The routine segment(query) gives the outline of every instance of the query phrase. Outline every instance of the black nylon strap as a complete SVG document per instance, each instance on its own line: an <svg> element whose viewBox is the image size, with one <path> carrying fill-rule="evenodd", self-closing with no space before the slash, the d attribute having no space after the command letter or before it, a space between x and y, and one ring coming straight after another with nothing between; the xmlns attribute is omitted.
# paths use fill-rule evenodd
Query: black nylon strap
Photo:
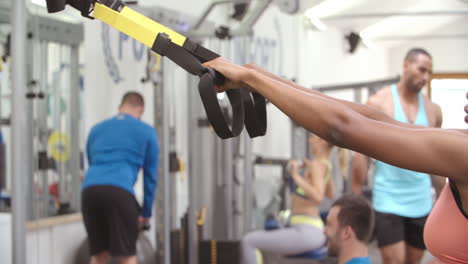
<svg viewBox="0 0 468 264"><path fill-rule="evenodd" d="M252 138L260 136L264 136L266 132L266 103L265 98L261 95L257 93L252 93L247 89L242 88L241 94L244 105L244 109L245 117L244 115L245 125L247 130L250 137ZM208 61L212 60L220 56L219 55L207 49L195 42L189 39L188 38L185 42L183 47L191 53L198 57L202 63ZM219 81L215 83L220 84Z"/></svg>
<svg viewBox="0 0 468 264"><path fill-rule="evenodd" d="M203 63L214 59L220 57L219 55L208 49L189 39L186 39L185 44L184 42L183 48L185 49L194 55Z"/></svg>
<svg viewBox="0 0 468 264"><path fill-rule="evenodd" d="M267 123L266 106L266 102L265 98L261 95L257 93L253 92L251 93L248 89L243 87L241 90L242 100L244 105L245 121L245 126L247 130L250 137L252 138L260 136L264 136L266 133Z"/></svg>
<svg viewBox="0 0 468 264"><path fill-rule="evenodd" d="M218 136L224 139L237 136L241 133L244 125L244 107L241 96L240 90L231 90L225 91L228 97L232 107L232 130L227 124L229 123L226 116L221 109L217 96L217 92L213 84L214 82L214 70L208 68L208 72L200 77L199 91L208 119Z"/></svg>
<svg viewBox="0 0 468 264"><path fill-rule="evenodd" d="M226 92L232 107L232 130L230 127L228 119L223 112L219 104L217 97L218 92L216 90L215 83L222 83L222 75L218 74L213 70L202 66L200 60L187 50L175 44L169 39L167 35L159 33L153 45L152 50L161 55L167 57L188 72L192 74L200 77L199 92L209 121L218 136L224 139L237 136L241 133L244 125L244 110L241 95L239 90L228 91ZM214 58L219 57L217 54L208 50Z"/></svg>

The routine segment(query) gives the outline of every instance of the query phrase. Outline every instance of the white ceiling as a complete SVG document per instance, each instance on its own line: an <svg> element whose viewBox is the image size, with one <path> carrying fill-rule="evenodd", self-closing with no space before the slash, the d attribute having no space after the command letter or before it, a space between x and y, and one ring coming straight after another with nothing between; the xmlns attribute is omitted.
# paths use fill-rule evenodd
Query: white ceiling
<svg viewBox="0 0 468 264"><path fill-rule="evenodd" d="M362 34L370 40L381 42L385 44L397 41L407 41L416 38L424 38L449 36L467 38L468 32L468 0L349 0L301 0L302 10L313 8L315 15L324 23L329 27L335 27L345 31L354 31ZM369 14L433 12L435 11L445 11L452 14L443 15L407 16L382 16L370 18L345 18L345 16L363 14ZM62 14L74 17L78 20L80 19L77 13L68 10ZM141 0L142 3L151 3L157 5L158 2L167 0ZM12 0L0 0L0 7L11 4ZM455 14L455 12L465 12L463 15ZM43 11L36 10L40 13L45 12ZM183 0L186 1L195 1L193 0Z"/></svg>
<svg viewBox="0 0 468 264"><path fill-rule="evenodd" d="M335 27L347 31L354 31L362 34L372 41L389 42L396 39L401 41L410 40L417 38L424 38L450 36L468 38L468 0L394 0L390 1L378 0L324 0L312 8L313 14L329 27ZM369 18L364 17L346 18L347 16L360 14L380 14L381 16ZM433 12L445 12L448 14L440 15L414 15L414 13L430 13ZM383 16L390 13L394 13L394 16ZM408 14L413 13L413 15L403 16L403 14Z"/></svg>

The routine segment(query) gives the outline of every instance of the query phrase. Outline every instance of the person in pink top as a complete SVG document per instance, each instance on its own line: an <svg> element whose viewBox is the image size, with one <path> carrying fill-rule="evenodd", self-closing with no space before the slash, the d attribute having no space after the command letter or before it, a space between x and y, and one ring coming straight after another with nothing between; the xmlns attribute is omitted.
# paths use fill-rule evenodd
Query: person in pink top
<svg viewBox="0 0 468 264"><path fill-rule="evenodd" d="M226 77L224 84L218 87L219 91L247 87L262 95L297 123L313 133L339 147L350 149L395 166L410 170L436 175L445 175L451 183L446 185L429 218L424 231L425 242L429 250L436 258L436 263L455 264L468 262L468 130L453 130L422 127L396 121L382 112L369 106L332 98L273 75L252 64L239 66L221 57L203 64L207 67L215 69Z"/></svg>

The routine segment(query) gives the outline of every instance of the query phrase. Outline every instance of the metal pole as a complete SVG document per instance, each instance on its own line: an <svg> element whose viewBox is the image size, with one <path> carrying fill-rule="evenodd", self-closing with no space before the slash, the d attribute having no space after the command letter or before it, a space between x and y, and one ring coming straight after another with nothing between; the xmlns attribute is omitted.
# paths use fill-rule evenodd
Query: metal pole
<svg viewBox="0 0 468 264"><path fill-rule="evenodd" d="M244 233L250 231L252 227L252 216L254 196L253 193L253 188L254 181L252 172L253 170L252 145L252 139L248 135L247 131L244 131L244 179L244 204L245 208L244 228ZM245 61L250 61L251 47L251 37L245 37L244 42Z"/></svg>
<svg viewBox="0 0 468 264"><path fill-rule="evenodd" d="M33 128L34 116L34 100L30 99L26 99L26 132L22 144L24 143L27 156L26 157L27 162L24 163L26 180L25 185L26 195L25 193L26 201L26 207L22 209L26 211L26 221L36 219L45 215L40 212L41 201L39 197L36 193L34 189L35 177L34 173L37 168L36 156L34 153L35 148L33 147L32 140L34 136ZM35 61L33 56L34 52L34 43L31 38L28 38L25 47L26 58L30 58L31 63L27 63L26 69L28 73L22 78L26 80L26 92L32 92L34 88L31 81L34 79L34 68L38 63Z"/></svg>
<svg viewBox="0 0 468 264"><path fill-rule="evenodd" d="M163 186L163 209L165 213L161 216L163 221L163 226L164 234L163 232L164 246L164 253L163 264L170 264L171 262L170 248L171 244L170 240L171 218L171 214L170 201L171 195L169 165L169 147L170 142L169 133L169 118L170 102L169 89L173 88L166 85L161 85L162 96L163 100L162 110L162 131L160 131L161 137L161 142L162 142L160 151L162 156L161 160L162 164L163 180L162 182Z"/></svg>
<svg viewBox="0 0 468 264"><path fill-rule="evenodd" d="M48 41L39 41L40 51L40 55L38 60L40 64L40 68L39 85L41 85L41 91L45 93L45 98L41 100L37 108L38 131L39 145L39 150L47 152L48 150L48 134L47 117L48 113L47 102L48 91L47 87L48 79ZM48 191L43 191L41 198L42 199L41 204L42 204L41 211L44 216L48 216L49 210L49 206L50 196ZM48 170L43 170L38 172L39 177L42 179L42 185L44 190L48 190Z"/></svg>
<svg viewBox="0 0 468 264"><path fill-rule="evenodd" d="M325 21L332 20L341 20L346 19L344 20L355 19L367 19L387 17L401 17L424 16L450 16L454 15L459 16L468 15L468 10L444 10L440 11L432 11L410 12L388 12L366 13L346 14L340 15L320 18Z"/></svg>
<svg viewBox="0 0 468 264"><path fill-rule="evenodd" d="M334 85L324 86L314 86L311 88L322 92L335 91L340 90L353 89L367 87L383 86L398 82L400 80L400 76L397 76L392 78L363 82Z"/></svg>
<svg viewBox="0 0 468 264"><path fill-rule="evenodd" d="M70 112L70 137L71 149L70 156L71 184L71 208L75 210L80 210L80 136L80 98L79 75L79 50L78 45L71 45L70 62Z"/></svg>
<svg viewBox="0 0 468 264"><path fill-rule="evenodd" d="M233 139L227 139L222 142L224 146L224 151L223 155L224 159L224 170L221 170L223 179L223 184L225 203L224 214L225 212L225 220L226 236L227 240L233 240L233 146L232 148L233 143Z"/></svg>
<svg viewBox="0 0 468 264"><path fill-rule="evenodd" d="M195 202L197 197L196 194L196 179L199 175L195 173L197 167L196 162L196 158L200 150L196 148L197 141L198 139L194 137L198 128L197 125L197 116L196 107L194 103L194 99L196 95L196 89L187 89L189 90L187 98L188 112L188 144L189 148L188 173L189 202L188 213L188 264L198 264L198 240L195 214L196 206ZM194 81L194 77L190 76L188 78L188 87L192 87Z"/></svg>
<svg viewBox="0 0 468 264"><path fill-rule="evenodd" d="M161 60L162 73L156 73L152 73L151 79L156 89L154 89L154 122L159 135L160 143L160 154L159 177L158 190L155 204L156 210L156 228L157 258L160 261L165 264L170 264L170 250L171 210L170 206L171 190L170 186L171 182L169 168L169 150L170 146L169 123L169 112L170 108L169 91L169 87L165 85L164 78L168 78L163 73L166 72L164 60ZM160 78L156 80L156 74L160 74Z"/></svg>
<svg viewBox="0 0 468 264"><path fill-rule="evenodd" d="M382 37L371 38L372 41L405 41L414 40L412 41L421 40L434 40L455 39L464 39L468 38L468 34L435 34L431 35L410 36L400 35L393 35Z"/></svg>
<svg viewBox="0 0 468 264"><path fill-rule="evenodd" d="M30 177L24 164L30 164L32 160L24 160L30 155L27 155L27 142L23 141L26 139L28 128L27 124L26 99L25 95L26 91L26 59L25 55L26 47L26 8L24 0L13 1L12 26L12 56L13 60L12 65L12 131L12 194L12 236L13 264L26 264L27 249L26 244L26 231L25 227L26 219L26 212L25 185L27 177Z"/></svg>

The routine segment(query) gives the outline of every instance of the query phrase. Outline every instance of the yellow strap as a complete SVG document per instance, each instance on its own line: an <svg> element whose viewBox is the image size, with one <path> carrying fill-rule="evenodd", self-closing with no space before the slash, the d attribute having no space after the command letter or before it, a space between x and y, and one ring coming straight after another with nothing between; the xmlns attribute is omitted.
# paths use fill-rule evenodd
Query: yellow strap
<svg viewBox="0 0 468 264"><path fill-rule="evenodd" d="M311 216L297 215L293 215L290 220L290 223L291 225L302 224L310 225L321 229L322 228L324 227L323 221L319 218L309 217Z"/></svg>
<svg viewBox="0 0 468 264"><path fill-rule="evenodd" d="M168 35L172 42L180 46L184 45L186 38L174 31L138 13L127 7L123 8L120 13L111 9L104 5L99 3L96 3L94 8L93 17L124 33L142 43L151 49L159 33L164 33Z"/></svg>

